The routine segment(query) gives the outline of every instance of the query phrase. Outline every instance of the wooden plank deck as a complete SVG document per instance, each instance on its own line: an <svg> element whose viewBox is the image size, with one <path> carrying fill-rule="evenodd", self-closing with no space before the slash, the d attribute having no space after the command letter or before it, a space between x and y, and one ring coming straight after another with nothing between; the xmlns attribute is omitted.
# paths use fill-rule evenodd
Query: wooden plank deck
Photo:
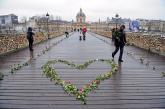
<svg viewBox="0 0 165 109"><path fill-rule="evenodd" d="M30 65L24 67L11 76L11 74L2 81L0 81L0 109L17 109L21 108L23 109L27 108L40 109L85 109L89 108L102 109L165 109L165 78L163 78L161 72L165 71L165 57L150 53L138 48L130 46L125 47L125 50L123 58L124 62L120 64L120 68L118 73L111 78L102 82L97 90L90 93L87 99L87 105L83 105L80 101L76 101L74 97L68 95L63 91L62 87L58 85L54 85L51 81L42 74L41 66L45 64L49 60L58 59L62 59L72 61L78 64L81 64L90 59L104 58L105 59L111 59L111 54L114 49L111 43L110 39L95 34L87 33L87 41L79 41L79 36L77 32L71 36L55 46L49 51L34 60L32 60ZM55 65L58 72L62 79L69 80L73 83L80 87L92 80L98 75L105 72L109 70L109 67L105 64L97 62L90 65L87 69L83 70L77 70L65 65L59 64ZM45 46L45 44L38 46L38 50L42 51ZM18 59L8 58L8 61L13 62L17 61ZM142 55L144 59L144 63L140 63L140 59ZM17 58L23 58L23 55L18 55ZM51 42L57 41L57 39L53 39ZM117 53L115 60L117 63ZM149 65L145 64L149 61ZM153 66L156 68L153 71ZM28 51L22 53L26 54ZM5 59L2 60L5 62Z"/></svg>

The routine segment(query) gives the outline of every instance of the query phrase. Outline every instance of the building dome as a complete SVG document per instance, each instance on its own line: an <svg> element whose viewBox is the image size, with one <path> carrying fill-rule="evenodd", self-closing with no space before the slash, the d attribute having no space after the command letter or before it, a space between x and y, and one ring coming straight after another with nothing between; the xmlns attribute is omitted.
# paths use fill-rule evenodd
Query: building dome
<svg viewBox="0 0 165 109"><path fill-rule="evenodd" d="M82 11L81 7L80 10L77 14L76 16L77 22L81 22L79 23L85 22L86 16Z"/></svg>
<svg viewBox="0 0 165 109"><path fill-rule="evenodd" d="M84 13L83 14L81 7L79 12L78 12L76 17L86 17Z"/></svg>

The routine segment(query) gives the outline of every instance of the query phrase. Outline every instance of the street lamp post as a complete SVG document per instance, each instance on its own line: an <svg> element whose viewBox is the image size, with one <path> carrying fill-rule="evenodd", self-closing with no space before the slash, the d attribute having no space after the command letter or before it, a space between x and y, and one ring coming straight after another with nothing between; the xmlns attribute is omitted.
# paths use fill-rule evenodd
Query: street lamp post
<svg viewBox="0 0 165 109"><path fill-rule="evenodd" d="M71 27L71 32L73 32L73 20L72 18Z"/></svg>
<svg viewBox="0 0 165 109"><path fill-rule="evenodd" d="M49 36L49 27L48 26L49 14L47 12L46 16L47 20L47 31L48 39L50 39Z"/></svg>
<svg viewBox="0 0 165 109"><path fill-rule="evenodd" d="M117 14L115 15L116 23L116 27L117 29L118 18L119 20L119 15Z"/></svg>
<svg viewBox="0 0 165 109"><path fill-rule="evenodd" d="M110 31L110 23L108 21L108 31Z"/></svg>

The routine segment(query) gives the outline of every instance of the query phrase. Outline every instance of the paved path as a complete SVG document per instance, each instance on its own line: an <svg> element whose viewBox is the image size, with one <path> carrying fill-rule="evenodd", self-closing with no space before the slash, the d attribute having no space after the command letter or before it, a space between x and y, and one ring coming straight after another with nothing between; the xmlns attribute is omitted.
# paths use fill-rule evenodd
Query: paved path
<svg viewBox="0 0 165 109"><path fill-rule="evenodd" d="M89 108L104 109L102 108L111 109L165 109L165 78L162 78L161 72L165 71L165 57L149 53L141 49L135 47L129 46L125 48L124 57L123 56L124 63L120 63L120 71L115 75L111 78L102 82L99 87L95 92L91 92L88 97L87 105L82 105L81 101L76 101L74 97L67 95L60 86L54 84L47 78L42 74L41 66L49 60L56 59L63 59L76 62L75 63L81 64L90 59L102 58L107 59L111 59L111 54L114 49L111 43L111 40L92 33L87 34L87 41L79 41L78 33L76 33L71 36L55 46L49 51L34 60L32 58L30 65L24 67L12 75L7 76L4 80L0 82L0 108L4 109L7 108L13 108L17 109L19 108L48 109L85 109ZM94 63L85 70L77 70L73 69L68 66L60 64L55 65L56 68L60 75L62 79L69 80L73 83L80 87L92 80L98 75L104 72L109 70L109 68L106 64L98 63ZM29 56L26 51L21 54L27 54L25 55L14 55L18 58L14 59L11 57L12 62L16 61L27 55ZM38 50L42 51L46 44L41 44ZM145 62L141 63L140 59L143 55L144 61ZM58 41L57 39L53 39L52 42ZM117 55L114 60L117 62ZM7 63L4 58L3 62ZM8 64L3 64L6 65L8 66Z"/></svg>

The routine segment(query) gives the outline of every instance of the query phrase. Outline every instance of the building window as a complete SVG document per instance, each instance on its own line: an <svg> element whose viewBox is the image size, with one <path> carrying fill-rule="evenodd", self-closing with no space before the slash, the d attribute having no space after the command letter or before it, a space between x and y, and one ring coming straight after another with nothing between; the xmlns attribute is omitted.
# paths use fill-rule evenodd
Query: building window
<svg viewBox="0 0 165 109"><path fill-rule="evenodd" d="M5 24L5 19L3 19L1 20L2 24Z"/></svg>

